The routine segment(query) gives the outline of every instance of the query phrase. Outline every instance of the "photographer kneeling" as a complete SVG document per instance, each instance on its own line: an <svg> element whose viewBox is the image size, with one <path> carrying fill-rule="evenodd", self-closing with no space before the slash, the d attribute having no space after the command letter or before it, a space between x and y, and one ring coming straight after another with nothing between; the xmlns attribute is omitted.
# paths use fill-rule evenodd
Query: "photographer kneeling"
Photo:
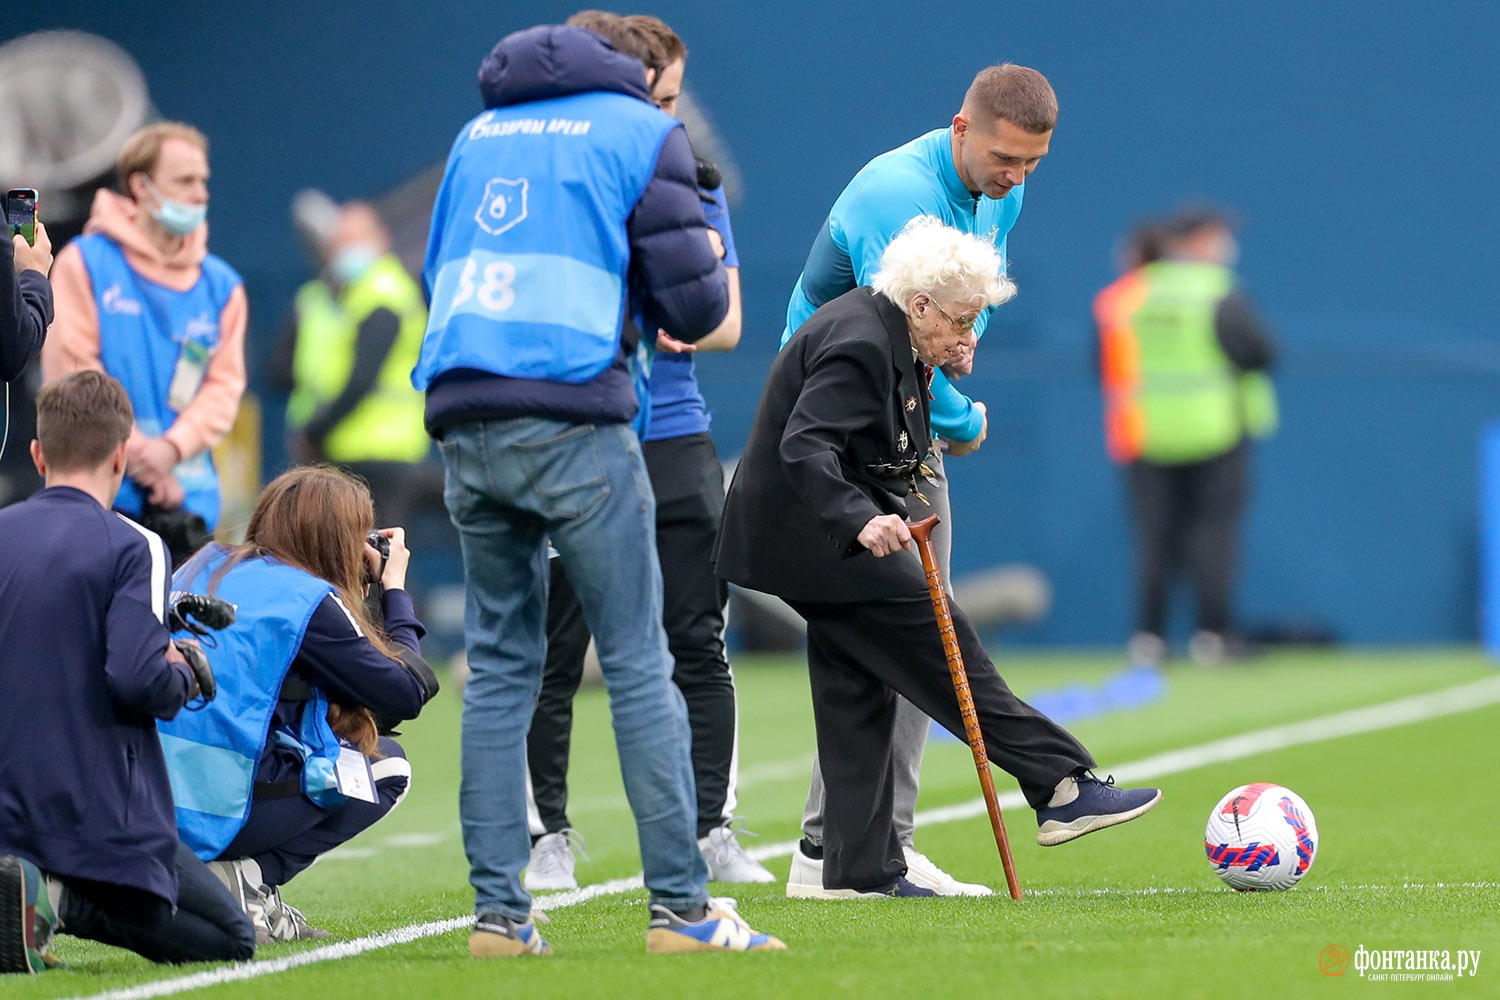
<svg viewBox="0 0 1500 1000"><path fill-rule="evenodd" d="M161 726L181 837L222 879L252 918L260 941L328 936L281 900L279 889L319 857L384 818L405 796L412 771L399 744L378 731L415 716L438 689L437 678L419 654L423 631L404 587L409 556L402 527L380 530L389 552L385 557L368 543L375 515L365 484L329 466L289 470L266 487L251 514L245 543L231 547L213 544L193 557L176 575L176 588L218 597L237 605L237 619L205 649L219 682L218 698L205 709ZM382 586L382 622L374 622L362 598L370 580Z"/></svg>
<svg viewBox="0 0 1500 1000"><path fill-rule="evenodd" d="M42 388L37 399L37 438L30 451L46 487L34 497L0 512L0 729L6 745L0 757L0 972L41 972L55 963L47 949L54 930L119 946L157 962L248 960L256 947L251 923L200 860L179 843L172 816L172 796L154 721L192 714L200 683L171 642L165 623L170 566L161 538L109 510L125 473L133 413L123 386L99 371L73 373Z"/></svg>

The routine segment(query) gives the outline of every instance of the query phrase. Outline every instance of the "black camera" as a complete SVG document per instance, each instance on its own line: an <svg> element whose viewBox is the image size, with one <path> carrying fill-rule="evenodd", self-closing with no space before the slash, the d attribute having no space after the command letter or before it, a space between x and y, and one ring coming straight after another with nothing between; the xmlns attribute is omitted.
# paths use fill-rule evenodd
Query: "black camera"
<svg viewBox="0 0 1500 1000"><path fill-rule="evenodd" d="M211 596L174 591L170 596L166 625L173 632L185 631L201 638L210 646L214 644L209 632L227 628L236 621L237 605ZM210 663L202 651L190 643L177 646L195 677L204 703L214 700L218 688Z"/></svg>
<svg viewBox="0 0 1500 1000"><path fill-rule="evenodd" d="M383 576L390 553L390 542L389 538L377 531L372 530L366 537L367 543L376 550L380 557L379 570L373 574L372 583L378 583Z"/></svg>

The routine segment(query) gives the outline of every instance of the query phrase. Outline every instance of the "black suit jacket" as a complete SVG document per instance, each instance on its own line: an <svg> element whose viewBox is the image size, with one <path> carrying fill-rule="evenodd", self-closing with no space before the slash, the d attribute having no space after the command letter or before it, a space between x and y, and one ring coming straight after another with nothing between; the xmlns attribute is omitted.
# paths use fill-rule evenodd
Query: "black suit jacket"
<svg viewBox="0 0 1500 1000"><path fill-rule="evenodd" d="M887 298L861 286L826 304L808 319L773 361L746 448L730 486L714 555L717 573L729 582L796 601L859 602L926 590L925 578L917 555L910 549L877 559L856 541L859 532L875 515L907 513L904 499L931 445L926 377L912 352L905 315Z"/></svg>

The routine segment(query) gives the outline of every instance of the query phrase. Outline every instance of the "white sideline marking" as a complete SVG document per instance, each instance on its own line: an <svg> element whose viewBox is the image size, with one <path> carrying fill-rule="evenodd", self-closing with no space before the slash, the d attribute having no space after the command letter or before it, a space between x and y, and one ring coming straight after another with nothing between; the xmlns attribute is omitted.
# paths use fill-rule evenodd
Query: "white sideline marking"
<svg viewBox="0 0 1500 1000"><path fill-rule="evenodd" d="M195 973L182 977L89 995L96 1000L142 1000L259 977L322 961L350 957L368 951L413 941L473 925L473 916L468 916L408 926L345 942L258 962L251 962Z"/></svg>
<svg viewBox="0 0 1500 1000"><path fill-rule="evenodd" d="M448 835L442 832L418 832L391 836L384 841L387 847L418 848L433 846L446 840Z"/></svg>
<svg viewBox="0 0 1500 1000"><path fill-rule="evenodd" d="M1500 676L1377 705L1256 731L1127 763L1112 771L1124 782L1149 780L1213 764L1246 758L1275 750L1396 727L1500 704ZM218 968L171 979L77 997L72 1000L144 1000L264 976L323 961L340 959L472 926L473 915L418 924L271 959ZM641 875L534 898L535 908L543 911L579 905L593 899L644 888ZM985 814L983 798L959 805L920 812L915 817L917 825L941 824ZM1491 888L1497 883L1481 882L1410 884L1398 886L1311 886L1318 891L1472 888ZM1151 888L1082 890L1028 889L1031 895L1083 895L1193 893L1194 889ZM751 849L748 853L759 861L789 855L798 841L792 840ZM1026 802L1017 790L1000 795L1001 808L1022 808Z"/></svg>
<svg viewBox="0 0 1500 1000"><path fill-rule="evenodd" d="M1062 897L1182 895L1210 894L1223 895L1225 887L1221 886L1173 887L1075 889L1062 888L1025 890L1027 895L1055 896ZM1399 885L1364 884L1329 885L1321 884L1300 887L1302 892L1395 891L1458 889L1487 889L1500 888L1500 883L1480 881L1475 882L1403 883Z"/></svg>

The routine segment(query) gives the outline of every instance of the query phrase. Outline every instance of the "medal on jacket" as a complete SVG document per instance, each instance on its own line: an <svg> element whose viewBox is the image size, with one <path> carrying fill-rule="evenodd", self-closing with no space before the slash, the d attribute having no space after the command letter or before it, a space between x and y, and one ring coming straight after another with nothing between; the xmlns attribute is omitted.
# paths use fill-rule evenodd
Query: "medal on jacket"
<svg viewBox="0 0 1500 1000"><path fill-rule="evenodd" d="M904 408L907 413L913 413L917 407L918 401L916 395L908 396L904 403Z"/></svg>

